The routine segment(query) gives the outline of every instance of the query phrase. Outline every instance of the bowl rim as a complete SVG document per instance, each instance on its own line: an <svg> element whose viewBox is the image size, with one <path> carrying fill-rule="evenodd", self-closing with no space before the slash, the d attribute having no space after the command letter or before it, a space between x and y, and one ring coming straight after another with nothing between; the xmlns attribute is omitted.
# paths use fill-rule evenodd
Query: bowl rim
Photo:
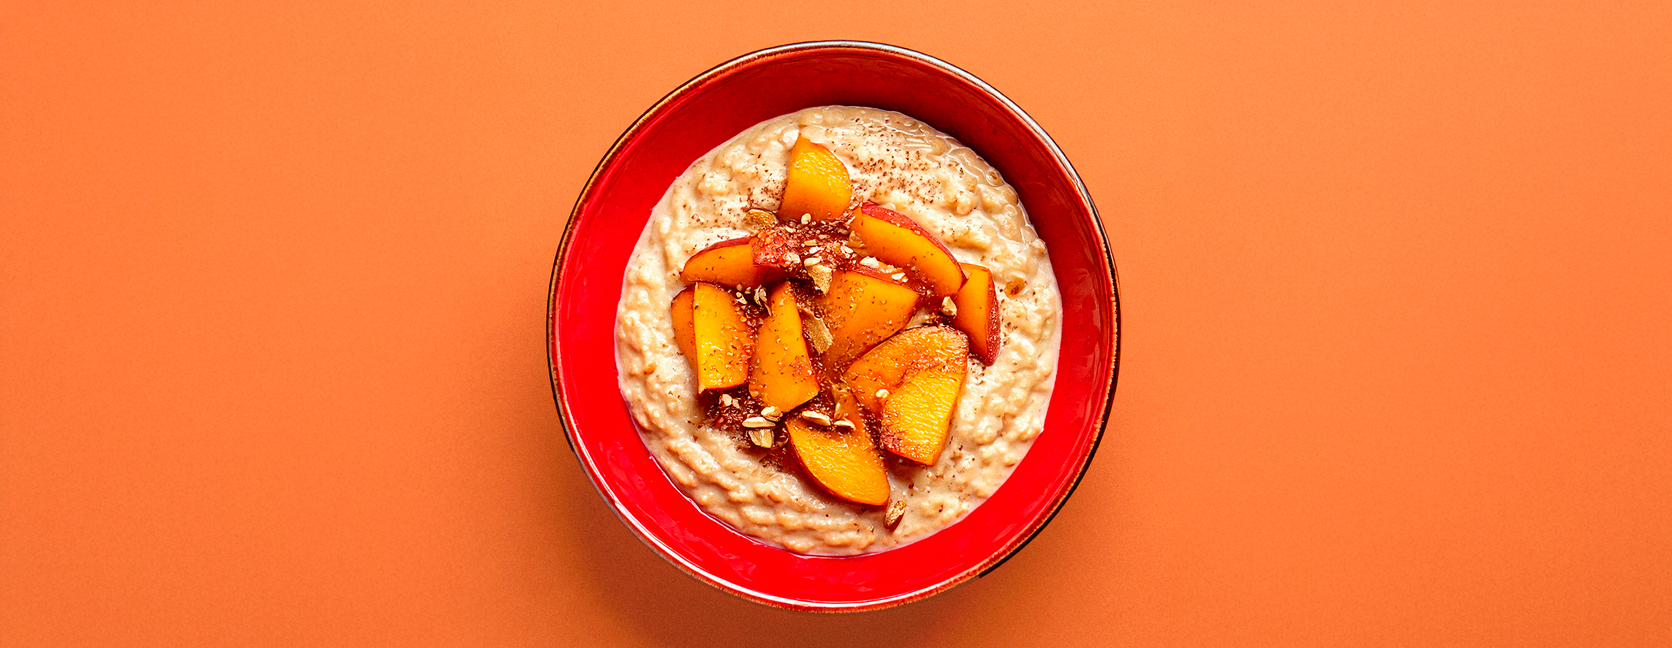
<svg viewBox="0 0 1672 648"><path fill-rule="evenodd" d="M908 48L876 42L849 40L801 41L755 50L710 68L679 85L640 114L606 151L582 187L566 221L554 259L545 314L549 378L564 437L596 491L614 515L659 557L694 579L727 594L769 607L804 612L831 613L879 611L922 600L991 573L1031 542L1053 520L1083 480L1107 430L1118 381L1122 335L1118 272L1099 212L1081 178L1059 146L1034 119L1008 97L978 77L941 59ZM626 513L599 480L599 472L591 456L574 440L575 431L565 404L559 372L561 353L556 324L557 300L563 266L582 207L589 202L602 172L613 163L620 151L663 107L737 68L787 54L811 51L852 51L877 52L915 60L972 84L999 102L1045 144L1069 180L1091 217L1096 242L1108 271L1114 338L1107 383L1103 388L1104 399L1096 416L1096 430L1069 485L1025 534L968 569L933 585L882 599L853 603L823 603L806 601L755 591L718 577L689 562L659 540L634 517Z"/></svg>

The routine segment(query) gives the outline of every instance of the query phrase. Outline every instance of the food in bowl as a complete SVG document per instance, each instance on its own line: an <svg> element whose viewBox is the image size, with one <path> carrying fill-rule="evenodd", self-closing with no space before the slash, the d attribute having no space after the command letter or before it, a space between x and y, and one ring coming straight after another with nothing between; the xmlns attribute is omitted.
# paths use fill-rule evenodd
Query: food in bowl
<svg viewBox="0 0 1672 648"><path fill-rule="evenodd" d="M772 118L747 129L700 158L672 183L654 208L626 269L615 325L619 386L647 447L670 478L704 510L750 536L800 553L852 554L880 551L925 537L957 521L1000 488L1042 429L1061 341L1060 296L1045 245L1033 229L1016 193L993 167L954 139L904 114L863 107L824 106Z"/></svg>

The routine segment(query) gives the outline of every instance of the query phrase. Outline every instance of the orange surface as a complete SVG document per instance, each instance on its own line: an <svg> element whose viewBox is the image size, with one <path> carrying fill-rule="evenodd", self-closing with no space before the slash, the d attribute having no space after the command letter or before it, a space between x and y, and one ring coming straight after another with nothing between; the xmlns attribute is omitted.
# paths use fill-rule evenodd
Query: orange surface
<svg viewBox="0 0 1672 648"><path fill-rule="evenodd" d="M0 645L899 645L1669 645L1672 633L1672 14L1663 3L1510 3L1480 10L1342 3L1287 7L1071 9L1052 3L945 4L892 13L880 6L558 4L482 9L377 6L144 8L143 3L8 3L0 13ZM980 74L1031 111L1074 159L1103 210L1121 269L1127 338L1113 423L1086 480L1049 529L995 574L921 604L856 618L808 617L756 607L695 584L640 545L594 495L560 435L545 373L542 318L551 258L574 195L618 132L662 94L714 63L761 46L822 37L868 38L924 50Z"/></svg>

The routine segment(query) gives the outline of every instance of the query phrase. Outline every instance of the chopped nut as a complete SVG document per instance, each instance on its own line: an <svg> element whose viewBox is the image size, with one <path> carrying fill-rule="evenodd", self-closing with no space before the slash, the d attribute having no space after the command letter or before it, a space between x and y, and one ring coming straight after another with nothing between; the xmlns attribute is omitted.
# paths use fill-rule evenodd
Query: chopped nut
<svg viewBox="0 0 1672 648"><path fill-rule="evenodd" d="M830 426L832 422L829 416L817 411L811 410L807 410L802 412L800 416L804 419L821 426Z"/></svg>
<svg viewBox="0 0 1672 648"><path fill-rule="evenodd" d="M720 394L719 401L723 406L730 407L736 405L736 399L729 394Z"/></svg>
<svg viewBox="0 0 1672 648"><path fill-rule="evenodd" d="M944 314L950 317L956 316L957 312L957 308L951 297L943 297L941 309Z"/></svg>
<svg viewBox="0 0 1672 648"><path fill-rule="evenodd" d="M811 220L811 216L810 213L804 213L799 220L803 224L809 224Z"/></svg>
<svg viewBox="0 0 1672 648"><path fill-rule="evenodd" d="M765 428L754 428L749 431L749 435L750 441L759 447L766 448L771 448L775 440L773 430L769 427Z"/></svg>
<svg viewBox="0 0 1672 648"><path fill-rule="evenodd" d="M890 503L885 514L885 523L887 527L892 528L896 526L902 519L906 511L907 506L904 499L894 498Z"/></svg>
<svg viewBox="0 0 1672 648"><path fill-rule="evenodd" d="M904 273L898 273L898 272L891 275L891 278L896 281L904 281L906 278Z"/></svg>
<svg viewBox="0 0 1672 648"><path fill-rule="evenodd" d="M890 394L889 390L885 389L878 389L875 395L878 399L884 399L888 398ZM747 424L747 421L744 423Z"/></svg>
<svg viewBox="0 0 1672 648"><path fill-rule="evenodd" d="M806 266L810 266L819 265L822 261L821 257L813 256L809 256L804 259L802 263Z"/></svg>
<svg viewBox="0 0 1672 648"><path fill-rule="evenodd" d="M797 253L792 251L785 253L784 258L785 261L791 264L795 264L800 263L800 255Z"/></svg>
<svg viewBox="0 0 1672 648"><path fill-rule="evenodd" d="M858 428L853 422L845 418L843 419L839 419L833 422L831 426L844 430L851 431Z"/></svg>
<svg viewBox="0 0 1672 648"><path fill-rule="evenodd" d="M881 264L875 257L870 256L866 256L859 261L860 264L871 268L879 268Z"/></svg>
<svg viewBox="0 0 1672 648"><path fill-rule="evenodd" d="M741 424L746 428L770 428L775 426L775 423L759 416L745 419Z"/></svg>
<svg viewBox="0 0 1672 648"><path fill-rule="evenodd" d="M827 265L820 264L806 267L806 271L814 286L821 294L828 292L833 276L834 271Z"/></svg>
<svg viewBox="0 0 1672 648"><path fill-rule="evenodd" d="M744 228L752 232L769 228L777 224L777 218L771 212L759 209L750 209L745 213L744 224Z"/></svg>
<svg viewBox="0 0 1672 648"><path fill-rule="evenodd" d="M781 418L782 412L775 406L769 405L761 410L760 415L766 419L775 421Z"/></svg>
<svg viewBox="0 0 1672 648"><path fill-rule="evenodd" d="M755 291L755 298L758 303L765 304L768 298L768 295L764 287L757 287Z"/></svg>
<svg viewBox="0 0 1672 648"><path fill-rule="evenodd" d="M833 336L822 320L816 317L808 317L803 320L803 327L816 351L821 354L827 351L833 343Z"/></svg>

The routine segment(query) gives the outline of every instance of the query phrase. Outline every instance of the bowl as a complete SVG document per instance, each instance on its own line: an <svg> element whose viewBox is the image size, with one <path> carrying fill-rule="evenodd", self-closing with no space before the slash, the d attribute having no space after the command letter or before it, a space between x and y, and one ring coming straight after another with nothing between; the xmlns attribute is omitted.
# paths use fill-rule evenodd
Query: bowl
<svg viewBox="0 0 1672 648"><path fill-rule="evenodd" d="M946 62L907 49L875 43L836 41L793 44L753 52L702 73L651 106L611 147L580 194L560 242L550 287L548 317L549 360L554 396L569 444L605 502L640 539L672 564L698 580L748 600L793 610L829 612L875 610L925 598L995 569L1048 524L1083 476L1106 426L1118 373L1118 290L1114 263L1094 203L1064 154L1030 117L991 86ZM617 388L614 349L614 319L628 259L654 205L674 179L703 154L760 121L808 107L834 104L867 106L903 112L957 138L993 164L1017 190L1039 235L1045 240L1062 293L1063 336L1055 386L1042 431L1002 488L958 522L920 540L884 551L856 556L802 555L753 539L703 511L670 480L648 451Z"/></svg>

